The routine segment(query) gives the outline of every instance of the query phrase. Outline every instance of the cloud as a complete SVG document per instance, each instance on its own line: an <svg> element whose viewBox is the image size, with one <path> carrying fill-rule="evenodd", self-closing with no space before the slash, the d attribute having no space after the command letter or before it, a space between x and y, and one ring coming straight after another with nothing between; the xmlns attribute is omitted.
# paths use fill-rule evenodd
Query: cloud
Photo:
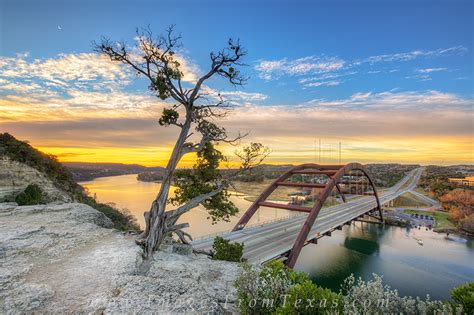
<svg viewBox="0 0 474 315"><path fill-rule="evenodd" d="M25 93L37 90L37 91L41 89L39 85L35 83L31 83L27 84L19 82L12 82L12 81L0 78L0 90L7 90L20 93Z"/></svg>
<svg viewBox="0 0 474 315"><path fill-rule="evenodd" d="M316 76L303 78L298 81L299 83L304 84L315 81L321 81L330 79L334 79L349 76L354 75L358 73L357 71L347 71L349 72L330 73L326 73L319 75Z"/></svg>
<svg viewBox="0 0 474 315"><path fill-rule="evenodd" d="M111 61L108 57L95 53L59 54L54 58L34 59L29 58L29 54L26 53L11 57L0 56L0 80L1 88L21 93L28 92L34 89L40 91L48 90L67 91L74 89L104 91L118 90L129 84L134 77L130 68L119 63ZM197 81L199 70L198 66L182 54L177 54L173 57L180 63L180 68L183 73L183 81L192 83Z"/></svg>
<svg viewBox="0 0 474 315"><path fill-rule="evenodd" d="M37 80L37 84L58 88L80 88L89 87L93 84L102 88L112 85L128 83L128 72L121 65L112 62L107 58L94 53L81 53L79 54L59 54L56 58L39 59L29 60L27 55L12 57L0 57L0 76L4 79L16 80L25 83L32 80Z"/></svg>
<svg viewBox="0 0 474 315"><path fill-rule="evenodd" d="M284 75L297 76L322 73L338 70L344 68L345 61L341 59L333 57L317 56L310 56L288 61L286 58L279 60L262 60L254 67L259 73L260 78L267 80L278 78Z"/></svg>
<svg viewBox="0 0 474 315"><path fill-rule="evenodd" d="M374 64L375 63L388 62L409 61L414 60L420 58L435 58L454 55L460 55L465 53L469 50L465 47L460 45L444 49L428 50L416 50L408 52L396 53L390 54L386 54L371 56L362 60L354 61L355 64L366 63Z"/></svg>
<svg viewBox="0 0 474 315"><path fill-rule="evenodd" d="M431 76L427 74L416 74L418 75L408 76L404 77L407 79L413 79L417 80L421 82L430 81L432 80Z"/></svg>
<svg viewBox="0 0 474 315"><path fill-rule="evenodd" d="M298 82L306 87L334 86L340 84L345 81L337 80L327 80L337 78L343 76L351 76L361 72L357 69L369 65L372 67L385 63L404 62L422 58L437 58L449 56L465 54L468 50L465 46L455 46L448 48L442 48L434 50L415 50L407 52L377 55L367 57L350 61L342 59L338 57L316 56L309 56L291 60L285 58L278 60L261 60L256 64L254 68L258 73L259 77L267 81L280 79L285 76L291 77L298 76L299 78ZM400 69L370 69L365 73L369 74L386 73L391 74L396 72L400 72ZM425 75L432 72L447 71L448 69L443 67L433 68L417 69L417 72ZM423 81L431 80L431 77L423 76L413 78ZM307 83L314 81L321 81L313 84Z"/></svg>
<svg viewBox="0 0 474 315"><path fill-rule="evenodd" d="M454 94L440 92L433 90L423 92L414 91L400 92L395 92L391 91L387 92L375 93L370 92L353 94L350 98L329 101L321 100L308 101L307 106L322 108L338 108L338 110L350 110L383 111L391 112L398 111L403 111L409 116L411 116L410 111L415 112L421 110L433 111L436 110L456 110L465 112L469 112L474 103L473 99L459 97Z"/></svg>
<svg viewBox="0 0 474 315"><path fill-rule="evenodd" d="M46 93L30 93L23 95L7 95L0 97L0 122L13 121L55 121L83 119L92 118L153 117L158 117L166 103L161 101L150 95L119 91L103 92L86 91L73 89L65 94Z"/></svg>
<svg viewBox="0 0 474 315"><path fill-rule="evenodd" d="M340 81L335 80L331 81L326 81L316 82L308 83L303 86L307 87L311 87L328 86L336 86L340 84L342 82Z"/></svg>
<svg viewBox="0 0 474 315"><path fill-rule="evenodd" d="M294 106L257 106L249 105L238 108L223 122L227 130L251 131L248 140L265 143L273 149L272 161L292 163L296 160L301 161L314 161L313 144L315 139L322 138L324 142L333 144L333 161L337 161L334 147L341 140L345 148L352 147L354 152L345 152L346 157L351 154L351 160L366 161L398 161L431 163L435 161L445 163L452 161L472 161L472 122L474 115L471 109L474 104L473 100L435 91L421 92L409 92L357 93L348 98L334 101L316 100Z"/></svg>
<svg viewBox="0 0 474 315"><path fill-rule="evenodd" d="M472 99L438 91L410 92L389 91L380 93L366 92L356 93L349 97L336 100L317 99L297 105L261 106L250 103L236 108L229 116L220 122L231 133L251 131L245 142L255 141L264 143L272 148L273 152L270 162L289 162L308 161L313 158L313 143L315 138L323 138L323 143L343 141L346 158L362 161L388 160L393 161L431 161L442 158L446 161L465 161L472 152L472 107L474 103ZM0 123L3 129L46 148L50 152L60 154L78 153L77 158L73 156L68 158L88 160L85 154L94 153L93 161L120 160L122 151L128 162L151 164L164 163L171 146L177 135L178 129L160 127L157 123L157 117L164 104L157 103L152 97L123 94L103 95L93 94L72 94L66 102L59 100L53 103L42 103L41 99L24 100L22 104L12 100L8 109L0 102L0 122L2 115L10 118ZM21 119L11 119L10 111L20 109ZM224 147L224 151L230 155L236 148ZM326 156L328 160L331 150L329 146Z"/></svg>
<svg viewBox="0 0 474 315"><path fill-rule="evenodd" d="M267 95L260 93L252 93L240 91L223 91L219 93L230 101L237 101L254 102L258 102L266 100L268 97Z"/></svg>
<svg viewBox="0 0 474 315"><path fill-rule="evenodd" d="M21 120L28 121L57 121L71 119L95 118L106 117L114 118L129 117L148 117L152 115L158 116L166 103L145 90L130 92L128 87L134 75L127 67L111 61L106 57L95 53L61 54L53 58L37 59L29 59L29 54L25 53L10 57L0 56L0 122ZM266 95L259 93L252 93L236 91L226 91L221 94L228 96L235 102L252 102L267 99ZM197 79L198 68L186 58L180 55L176 55L184 74L184 80L192 81Z"/></svg>
<svg viewBox="0 0 474 315"><path fill-rule="evenodd" d="M430 73L435 72L446 71L449 69L442 67L438 67L440 68L428 68L420 69L416 69L416 72L423 73Z"/></svg>
<svg viewBox="0 0 474 315"><path fill-rule="evenodd" d="M226 101L230 102L232 104L236 105L240 105L243 103L252 103L264 101L268 98L268 95L262 93L254 92L246 92L237 90L233 91L224 90L222 91L215 89L205 85L203 85L201 89L203 95L205 95L207 99L206 102L210 100L210 99L217 100L219 99L219 95Z"/></svg>

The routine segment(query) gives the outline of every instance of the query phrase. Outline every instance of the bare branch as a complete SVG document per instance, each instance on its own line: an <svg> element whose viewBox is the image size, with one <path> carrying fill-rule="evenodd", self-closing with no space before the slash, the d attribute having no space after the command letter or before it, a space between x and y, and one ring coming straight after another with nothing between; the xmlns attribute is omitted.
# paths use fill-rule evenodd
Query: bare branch
<svg viewBox="0 0 474 315"><path fill-rule="evenodd" d="M235 41L229 39L227 47L216 53L210 53L211 65L211 69L203 76L199 79L190 96L190 101L194 102L201 88L203 83L215 74L217 74L227 79L233 85L242 85L249 79L243 75L234 67L244 65L239 62L247 53L246 50L242 47L239 40Z"/></svg>
<svg viewBox="0 0 474 315"><path fill-rule="evenodd" d="M217 188L208 193L198 196L192 199L185 204L175 209L171 215L169 217L170 219L174 218L178 218L183 214L196 207L201 203L219 193L227 186L227 181L223 181L220 185L217 186Z"/></svg>
<svg viewBox="0 0 474 315"><path fill-rule="evenodd" d="M167 227L167 232L171 232L185 228L189 227L189 223L183 223L181 224L176 224L169 227Z"/></svg>
<svg viewBox="0 0 474 315"><path fill-rule="evenodd" d="M190 234L187 233L181 230L177 230L173 232L179 237L179 238L183 244L191 244L186 240L186 236L191 242L193 240Z"/></svg>

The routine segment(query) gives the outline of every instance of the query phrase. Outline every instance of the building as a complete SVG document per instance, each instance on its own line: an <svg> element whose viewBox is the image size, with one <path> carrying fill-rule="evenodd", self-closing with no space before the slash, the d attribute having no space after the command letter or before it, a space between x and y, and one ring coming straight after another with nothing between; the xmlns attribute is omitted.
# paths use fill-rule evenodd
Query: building
<svg viewBox="0 0 474 315"><path fill-rule="evenodd" d="M474 187L474 176L468 176L470 177L460 178L448 178L448 181L453 184L456 185L461 186L465 186Z"/></svg>

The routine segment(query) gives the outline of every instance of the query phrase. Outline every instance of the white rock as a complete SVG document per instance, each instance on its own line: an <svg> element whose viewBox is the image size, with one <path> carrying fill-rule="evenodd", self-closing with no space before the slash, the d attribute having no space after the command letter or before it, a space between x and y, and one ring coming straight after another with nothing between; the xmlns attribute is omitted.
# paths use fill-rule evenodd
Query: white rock
<svg viewBox="0 0 474 315"><path fill-rule="evenodd" d="M0 201L12 198L25 189L29 184L36 184L46 193L46 197L50 202L55 201L70 202L71 200L67 193L54 186L54 184L43 174L37 170L25 164L13 161L3 156L0 159Z"/></svg>
<svg viewBox="0 0 474 315"><path fill-rule="evenodd" d="M239 265L235 263L215 261L201 255L182 255L159 252L146 274L141 274L138 267L141 262L141 252L133 237L106 227L112 224L103 214L84 204L72 203L20 207L12 203L0 204L0 314L37 313L151 313L222 313L235 312L234 303L236 296L233 284L239 272Z"/></svg>

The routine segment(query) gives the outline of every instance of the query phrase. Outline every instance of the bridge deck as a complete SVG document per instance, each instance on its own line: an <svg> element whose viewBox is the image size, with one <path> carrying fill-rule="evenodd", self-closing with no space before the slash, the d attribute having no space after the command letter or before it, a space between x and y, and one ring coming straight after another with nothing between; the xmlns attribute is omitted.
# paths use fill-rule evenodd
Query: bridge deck
<svg viewBox="0 0 474 315"><path fill-rule="evenodd" d="M282 221L266 224L256 227L244 228L243 230L222 234L223 237L234 242L244 242L244 256L250 263L262 263L277 257L291 249L300 230L302 225L305 221L307 214L302 214ZM375 208L377 203L373 197L361 197L346 203L322 209L309 235L308 240L333 230ZM394 186L380 194L380 202L383 204L398 197L400 195L409 190L413 189L421 174L422 169L417 169L412 171L398 183ZM209 250L212 248L213 238L208 238L193 242L193 246L197 249L202 250Z"/></svg>

